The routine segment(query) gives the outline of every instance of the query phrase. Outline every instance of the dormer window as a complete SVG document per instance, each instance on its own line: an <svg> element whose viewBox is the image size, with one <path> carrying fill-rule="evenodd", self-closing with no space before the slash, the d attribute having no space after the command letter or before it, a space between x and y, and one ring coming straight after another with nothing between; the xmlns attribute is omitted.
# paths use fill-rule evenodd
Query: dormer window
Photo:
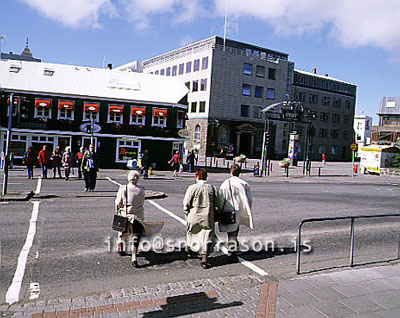
<svg viewBox="0 0 400 318"><path fill-rule="evenodd" d="M54 69L50 68L45 68L44 71L44 75L47 76L53 76L54 72Z"/></svg>
<svg viewBox="0 0 400 318"><path fill-rule="evenodd" d="M11 64L9 70L9 72L18 73L21 68L21 66L17 64Z"/></svg>

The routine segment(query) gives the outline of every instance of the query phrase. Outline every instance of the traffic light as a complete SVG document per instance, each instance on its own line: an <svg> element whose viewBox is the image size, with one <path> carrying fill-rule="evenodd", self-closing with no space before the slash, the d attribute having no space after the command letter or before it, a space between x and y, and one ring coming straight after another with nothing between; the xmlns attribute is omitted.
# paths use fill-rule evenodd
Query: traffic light
<svg viewBox="0 0 400 318"><path fill-rule="evenodd" d="M88 125L87 126L87 133L90 134L92 133L92 128L90 124Z"/></svg>

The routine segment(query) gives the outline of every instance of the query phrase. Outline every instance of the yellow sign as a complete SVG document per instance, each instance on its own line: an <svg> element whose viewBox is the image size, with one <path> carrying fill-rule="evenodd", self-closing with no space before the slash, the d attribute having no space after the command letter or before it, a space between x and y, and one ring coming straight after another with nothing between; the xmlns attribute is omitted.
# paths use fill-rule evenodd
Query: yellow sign
<svg viewBox="0 0 400 318"><path fill-rule="evenodd" d="M353 145L352 143L350 147L352 151L356 151L357 149L357 144L353 143Z"/></svg>

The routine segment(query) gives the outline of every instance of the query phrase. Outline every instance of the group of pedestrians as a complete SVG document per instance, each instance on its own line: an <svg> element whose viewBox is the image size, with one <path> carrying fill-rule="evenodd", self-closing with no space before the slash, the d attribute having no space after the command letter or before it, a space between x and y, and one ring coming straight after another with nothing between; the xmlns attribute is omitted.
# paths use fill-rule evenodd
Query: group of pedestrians
<svg viewBox="0 0 400 318"><path fill-rule="evenodd" d="M62 151L59 145L51 154L46 145L44 145L38 154L37 159L40 165L42 172L42 178L47 178L49 169L53 168L53 178L62 178L61 167L64 168L64 179L68 181L72 171L73 176L73 169L76 165L78 169L78 178L80 179L84 178L85 182L85 191L94 191L96 184L98 165L98 157L94 150L94 145L90 143L88 151L84 151L83 147L81 147L79 152L74 156L71 151L71 147L68 146ZM34 164L35 166L36 158L33 146L29 146L28 150L24 156L24 161L27 167L28 175L29 179L33 178Z"/></svg>
<svg viewBox="0 0 400 318"><path fill-rule="evenodd" d="M196 252L201 255L201 266L205 269L212 267L208 261L208 256L212 252L217 240L215 232L215 224L218 216L224 212L228 212L234 215L234 221L224 225L222 219L218 220L220 232L227 233L228 239L228 246L231 256L235 256L239 246L238 235L240 225L245 225L253 230L253 224L251 212L252 198L249 183L239 178L241 168L235 164L230 167L230 177L223 182L219 189L207 182L207 170L202 168L196 170L196 183L188 187L183 200L183 210L186 222L186 236L188 253ZM150 231L144 220L144 188L138 185L140 173L132 170L128 175L128 185L120 187L115 202L116 213L127 217L129 221L127 231L119 233L118 250L119 255L126 255L126 247L133 242L132 263L133 267L139 267L137 261L137 252L141 237L150 233L154 233L154 229Z"/></svg>

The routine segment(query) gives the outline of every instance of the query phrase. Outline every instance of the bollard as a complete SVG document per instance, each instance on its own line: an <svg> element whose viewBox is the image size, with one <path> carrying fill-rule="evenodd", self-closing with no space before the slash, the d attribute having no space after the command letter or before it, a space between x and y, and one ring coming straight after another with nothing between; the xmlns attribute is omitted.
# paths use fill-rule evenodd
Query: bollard
<svg viewBox="0 0 400 318"><path fill-rule="evenodd" d="M216 162L216 168L218 168L218 159Z"/></svg>
<svg viewBox="0 0 400 318"><path fill-rule="evenodd" d="M319 178L321 175L321 167L319 167L318 176Z"/></svg>
<svg viewBox="0 0 400 318"><path fill-rule="evenodd" d="M286 172L285 170L286 174L287 179L289 176L289 169L290 168L286 167L285 168Z"/></svg>

